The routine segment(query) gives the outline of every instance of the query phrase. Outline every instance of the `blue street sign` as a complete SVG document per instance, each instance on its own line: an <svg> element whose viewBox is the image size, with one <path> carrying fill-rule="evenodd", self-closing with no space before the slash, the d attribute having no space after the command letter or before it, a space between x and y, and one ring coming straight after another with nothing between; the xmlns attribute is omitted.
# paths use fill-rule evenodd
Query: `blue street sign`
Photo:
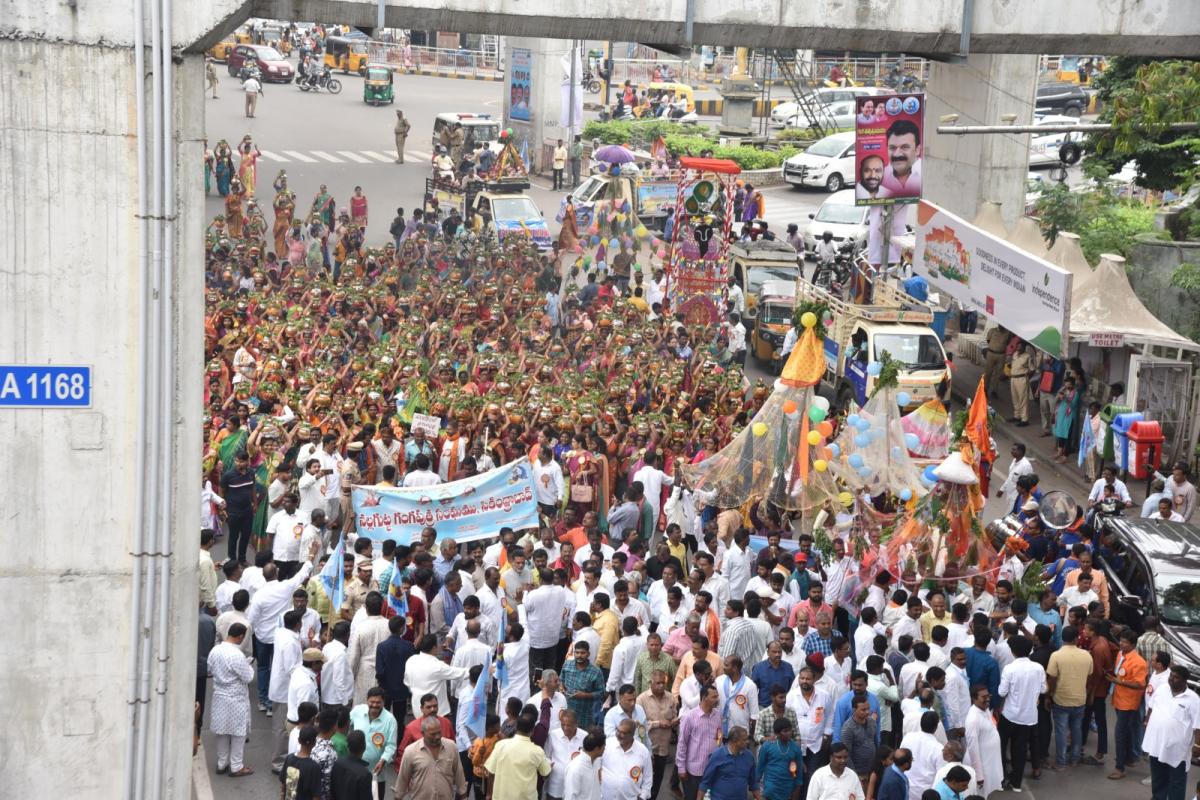
<svg viewBox="0 0 1200 800"><path fill-rule="evenodd" d="M91 368L86 366L0 365L0 408L85 408L91 406Z"/></svg>

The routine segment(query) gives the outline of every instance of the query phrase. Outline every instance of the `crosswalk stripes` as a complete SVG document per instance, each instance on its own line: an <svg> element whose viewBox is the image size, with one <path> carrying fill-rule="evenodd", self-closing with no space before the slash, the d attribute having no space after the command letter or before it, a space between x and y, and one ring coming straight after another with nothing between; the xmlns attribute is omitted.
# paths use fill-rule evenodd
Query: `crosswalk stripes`
<svg viewBox="0 0 1200 800"><path fill-rule="evenodd" d="M363 164L370 163L369 159L352 151L337 151L338 154L345 157L353 162Z"/></svg>
<svg viewBox="0 0 1200 800"><path fill-rule="evenodd" d="M390 163L395 161L395 153L390 151L381 152L368 150L367 149L360 152L379 162Z"/></svg>
<svg viewBox="0 0 1200 800"><path fill-rule="evenodd" d="M432 161L432 155L429 153L416 150L406 149L405 154L407 160L417 159L421 161Z"/></svg>
<svg viewBox="0 0 1200 800"><path fill-rule="evenodd" d="M316 150L312 150L311 153L319 158L332 163L344 163L341 159L324 151Z"/></svg>
<svg viewBox="0 0 1200 800"><path fill-rule="evenodd" d="M300 152L292 150L284 150L283 153L296 159L304 163L317 163L317 159L312 158Z"/></svg>
<svg viewBox="0 0 1200 800"><path fill-rule="evenodd" d="M285 163L289 162L289 159L269 151L264 150L260 150L261 156L266 159Z"/></svg>

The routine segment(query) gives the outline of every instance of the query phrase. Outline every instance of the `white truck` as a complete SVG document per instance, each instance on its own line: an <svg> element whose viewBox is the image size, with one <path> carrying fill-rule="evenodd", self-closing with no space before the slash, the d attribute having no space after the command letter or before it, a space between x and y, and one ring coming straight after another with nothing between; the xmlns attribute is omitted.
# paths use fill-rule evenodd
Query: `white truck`
<svg viewBox="0 0 1200 800"><path fill-rule="evenodd" d="M909 296L892 283L875 281L872 305L861 305L847 302L801 278L797 283L797 304L814 301L825 303L832 314L833 324L826 328L823 346L826 364L825 383L834 393L836 407L840 410L852 410L851 401L862 407L874 388L874 377L870 373L870 365L881 360L884 353L903 364L898 380L900 389L910 396L909 410L935 397L945 397L950 377L941 341L929 324L934 318L932 307Z"/></svg>

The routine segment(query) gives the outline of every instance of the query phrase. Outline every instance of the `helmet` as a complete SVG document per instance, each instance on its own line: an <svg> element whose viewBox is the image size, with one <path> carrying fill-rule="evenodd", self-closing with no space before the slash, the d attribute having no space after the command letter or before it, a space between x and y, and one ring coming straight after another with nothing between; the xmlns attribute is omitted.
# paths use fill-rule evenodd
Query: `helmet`
<svg viewBox="0 0 1200 800"><path fill-rule="evenodd" d="M832 240L833 236L832 231L827 230L822 233L822 241L828 242Z"/></svg>

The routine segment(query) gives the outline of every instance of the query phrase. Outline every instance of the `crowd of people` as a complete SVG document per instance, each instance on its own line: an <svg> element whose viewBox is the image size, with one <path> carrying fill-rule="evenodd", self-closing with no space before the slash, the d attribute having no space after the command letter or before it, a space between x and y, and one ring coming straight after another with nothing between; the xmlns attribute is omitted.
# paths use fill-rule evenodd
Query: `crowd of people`
<svg viewBox="0 0 1200 800"><path fill-rule="evenodd" d="M1110 619L1109 589L1092 553L1117 556L1084 515L1065 531L1043 531L1032 470L1016 470L1003 488L1024 527L996 569L976 575L880 571L858 591L859 558L845 515L830 505L807 530L798 516L756 498L736 509L716 505L712 494L689 486L683 468L724 448L766 400L766 386L751 390L739 366L704 344L717 338L656 306L637 305L639 245L620 249L631 270L622 276L560 275L556 253L540 254L526 239L398 211L384 246L366 246L367 203L359 190L342 210L323 187L302 219L282 172L276 179L272 232L254 202L257 148L247 137L236 150L220 143L209 162L227 210L208 235L204 471L201 546L199 715L214 737L217 773L251 775L243 753L254 710L272 721L272 758L287 800L383 797L389 780L396 798L547 798L641 800L669 792L687 799L958 800L1021 787L1042 772L1113 763L1107 778L1145 777L1157 798L1182 800L1200 703L1152 617L1139 633ZM429 526L409 543L356 536L351 486L429 486L468 478L523 457L531 459L540 525L459 543ZM338 605L320 576L338 556L345 587ZM1161 492L1190 517L1186 472ZM1115 475L1105 472L1093 494L1122 497ZM1045 587L1028 595L1030 567ZM212 556L224 536L225 559Z"/></svg>

